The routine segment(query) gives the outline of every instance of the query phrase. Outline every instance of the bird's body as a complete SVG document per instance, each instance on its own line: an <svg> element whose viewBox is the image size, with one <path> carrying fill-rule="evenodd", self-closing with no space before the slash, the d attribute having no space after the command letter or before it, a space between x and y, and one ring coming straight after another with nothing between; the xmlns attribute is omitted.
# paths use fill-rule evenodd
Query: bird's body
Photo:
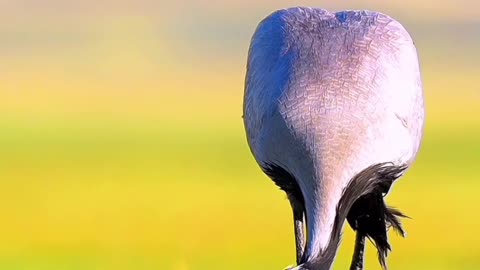
<svg viewBox="0 0 480 270"><path fill-rule="evenodd" d="M336 251L331 255L336 235L335 226L342 228L343 220L336 221L339 216L339 203L350 185L355 177L372 166L379 165L377 171L385 167L378 164L387 164L392 168L406 168L413 162L421 142L424 119L423 95L416 49L408 33L398 22L383 14L364 11L350 11L331 13L322 9L304 8L292 8L274 12L260 23L252 39L248 59L244 103L244 119L249 145L255 158L264 171L288 194L294 208L298 207L305 216L307 232L305 252L301 251L298 263L307 266L312 265L309 269L329 269ZM348 203L344 219L359 195L366 195L359 191Z"/></svg>

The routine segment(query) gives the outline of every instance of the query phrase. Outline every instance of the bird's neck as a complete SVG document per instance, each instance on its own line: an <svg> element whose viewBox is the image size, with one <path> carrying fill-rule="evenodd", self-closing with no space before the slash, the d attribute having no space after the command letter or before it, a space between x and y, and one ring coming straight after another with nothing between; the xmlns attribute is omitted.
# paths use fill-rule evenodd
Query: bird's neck
<svg viewBox="0 0 480 270"><path fill-rule="evenodd" d="M307 233L306 246L305 252L302 261L307 269L312 270L330 270L336 255L340 240L342 230L348 211L356 198L358 192L363 191L349 188L352 180L356 174L352 166L345 166L341 167L337 166L329 160L319 160L319 162L313 162L313 170L308 175L304 173L301 175L305 181L300 181L303 185L301 188L304 195ZM351 197L347 192L347 190L354 193Z"/></svg>
<svg viewBox="0 0 480 270"><path fill-rule="evenodd" d="M311 192L303 192L305 196L305 204L307 232L306 247L303 259L305 269L314 270L327 270L331 269L339 244L342 229L345 218L342 219L337 216L337 207L343 192L344 188L349 182L342 179L347 176L340 174L319 174L313 173L314 177L318 178L311 181L303 181L303 183L312 183L312 186L308 187L304 186L303 189L309 189Z"/></svg>

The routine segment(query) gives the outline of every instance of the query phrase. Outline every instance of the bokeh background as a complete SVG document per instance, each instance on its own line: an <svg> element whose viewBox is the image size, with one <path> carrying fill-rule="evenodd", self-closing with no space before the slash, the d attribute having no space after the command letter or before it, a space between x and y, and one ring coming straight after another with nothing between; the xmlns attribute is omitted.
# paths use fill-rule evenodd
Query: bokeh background
<svg viewBox="0 0 480 270"><path fill-rule="evenodd" d="M204 269L283 269L294 262L294 246L290 208L286 198L257 167L247 147L241 118L244 74L248 44L257 23L275 9L300 5L323 7L331 10L366 9L382 11L401 21L411 33L419 50L426 94L427 122L424 144L415 166L395 187L388 200L413 218L404 222L408 235L405 240L391 233L394 250L389 259L390 269L480 269L480 197L479 166L480 154L480 2L472 0L334 1L186 1L124 1L0 0L0 269L170 269L175 270ZM353 233L347 225L335 269L347 269L353 247ZM367 248L367 269L380 269L372 245Z"/></svg>

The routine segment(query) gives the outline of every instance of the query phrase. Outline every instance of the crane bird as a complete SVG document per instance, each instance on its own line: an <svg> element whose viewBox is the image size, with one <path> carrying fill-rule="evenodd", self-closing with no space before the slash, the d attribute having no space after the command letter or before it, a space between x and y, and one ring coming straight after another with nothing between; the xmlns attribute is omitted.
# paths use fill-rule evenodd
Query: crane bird
<svg viewBox="0 0 480 270"><path fill-rule="evenodd" d="M293 211L297 266L293 269L323 270L331 268L336 255L345 218L356 233L355 249L350 269L362 269L365 238L370 239L377 249L381 266L386 269L386 257L390 247L386 231L391 227L403 235L399 217L406 217L398 210L386 206L384 199L394 181L404 174L416 157L423 136L424 118L423 91L416 48L410 36L401 24L383 13L368 11L344 11L333 13L317 8L297 7L276 11L260 22L252 38L249 49L245 85L243 115L249 147L261 169L286 193Z"/></svg>

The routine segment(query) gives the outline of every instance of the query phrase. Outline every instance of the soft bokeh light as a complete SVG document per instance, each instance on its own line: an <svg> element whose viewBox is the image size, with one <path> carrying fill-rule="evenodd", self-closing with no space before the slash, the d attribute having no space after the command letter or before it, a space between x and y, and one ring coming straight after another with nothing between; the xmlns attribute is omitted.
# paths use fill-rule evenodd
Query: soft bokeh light
<svg viewBox="0 0 480 270"><path fill-rule="evenodd" d="M424 144L416 164L396 186L387 200L413 218L404 222L408 235L405 240L391 233L394 250L389 259L390 269L478 269L480 265L479 200L480 125L480 2L471 0L419 1L224 1L120 1L0 0L0 150L0 269L210 269L283 269L294 262L293 230L289 205L286 198L257 167L247 147L241 118L244 74L248 44L258 21L276 9L299 5L322 7L332 10L367 9L385 12L403 23L414 38L420 54L427 104L427 122ZM353 248L353 234L347 225L335 269L347 269ZM372 245L367 248L367 269L380 269Z"/></svg>

